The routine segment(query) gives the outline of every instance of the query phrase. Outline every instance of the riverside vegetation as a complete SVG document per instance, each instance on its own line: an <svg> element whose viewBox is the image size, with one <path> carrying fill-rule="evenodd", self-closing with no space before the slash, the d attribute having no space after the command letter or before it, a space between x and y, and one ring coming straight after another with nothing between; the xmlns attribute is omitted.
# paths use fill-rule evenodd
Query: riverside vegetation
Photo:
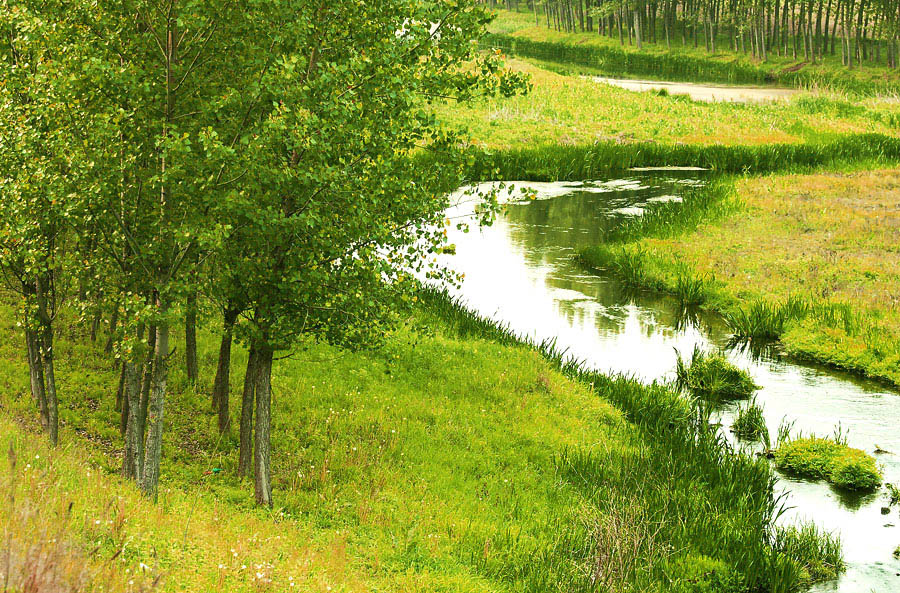
<svg viewBox="0 0 900 593"><path fill-rule="evenodd" d="M162 445L166 464L156 508L119 476L118 415L111 395L117 379L98 344L92 344L80 327L66 328L58 347L60 388L81 393L60 406L61 440L57 451L33 436L41 426L30 418L29 386L17 353L9 308L3 310L0 383L4 384L2 429L16 465L0 469L4 491L16 503L2 506L0 517L14 546L13 578L41 577L72 586L91 575L93 588L131 590L124 579L169 590L289 588L347 590L383 587L399 590L592 589L597 578L612 590L741 591L761 587L783 591L824 576L819 567L835 563L832 539L808 529L775 528L771 470L765 462L734 454L713 431L699 430L689 402L664 388L579 370L544 345L544 354L438 294L425 294L426 307L389 335L380 349L356 353L312 341L278 367L272 378L280 413L273 421L272 437L277 463L273 487L280 502L275 511L257 512L248 502L233 452L239 444L234 436L219 436L216 417L204 395L191 388L183 368L172 368L171 421ZM218 344L215 335L199 332L200 379L207 383L214 373ZM246 350L235 349L235 361L246 360Z"/></svg>
<svg viewBox="0 0 900 593"><path fill-rule="evenodd" d="M890 163L900 155L896 114L879 98L857 104L838 96L802 98L783 107L698 105L683 99L607 89L517 61L505 69L495 53L477 53L472 42L490 18L470 0L452 3L376 2L226 4L138 3L133 9L93 3L19 2L0 14L4 30L0 147L0 262L7 287L0 306L0 431L3 435L0 571L12 589L34 587L67 591L222 590L595 591L791 591L842 570L839 540L811 526L781 527L771 465L734 449L706 422L702 408L667 386L602 375L567 359L550 344L529 344L440 294L425 290L407 273L441 249L446 190L475 178L583 179L639 165L703 164L724 172L827 166L856 159ZM742 205L699 191L679 219L661 210L617 231L622 237L655 234L668 225L691 230L715 207L741 212ZM685 144L645 142L665 129L633 109L612 114L637 133L599 115L582 129L580 119L635 100L669 121L717 122ZM533 108L546 99L553 108L490 121L498 106ZM707 282L685 276L686 301L704 301ZM433 279L455 280L441 268L418 268ZM558 90L572 87L582 93L567 105ZM483 216L489 220L497 206L488 194ZM519 96L531 74L532 98ZM721 132L727 145L710 146Z"/></svg>

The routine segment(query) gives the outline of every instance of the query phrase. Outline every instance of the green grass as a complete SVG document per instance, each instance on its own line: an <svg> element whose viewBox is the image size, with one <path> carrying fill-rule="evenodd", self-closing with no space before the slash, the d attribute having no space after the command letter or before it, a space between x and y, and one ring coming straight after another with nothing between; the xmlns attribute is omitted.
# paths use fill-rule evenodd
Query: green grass
<svg viewBox="0 0 900 593"><path fill-rule="evenodd" d="M671 293L685 303L691 302L722 314L736 340L758 345L778 339L791 355L900 385L900 325L892 296L897 290L896 250L889 221L895 216L896 174L891 171L867 171L864 165L856 170L845 168L835 173L725 178L711 184L709 191L694 190L686 194L684 203L651 208L647 215L608 232L604 242L581 251L578 258L586 267L618 276L629 285ZM772 191L773 180L780 188Z"/></svg>
<svg viewBox="0 0 900 593"><path fill-rule="evenodd" d="M723 354L706 352L695 348L689 361L682 358L681 353L677 354L676 369L676 385L681 389L701 399L715 403L729 400L749 398L758 388L749 373L729 362Z"/></svg>
<svg viewBox="0 0 900 593"><path fill-rule="evenodd" d="M780 470L809 479L824 479L838 487L850 490L871 491L881 484L882 476L875 459L861 450L852 448L835 438L819 438L813 437L790 440L779 445L775 452L776 465Z"/></svg>
<svg viewBox="0 0 900 593"><path fill-rule="evenodd" d="M833 579L842 573L845 567L839 538L829 533L820 531L815 525L808 524L797 526L780 527L776 530L775 547L791 557L801 558L805 573L802 578L808 583Z"/></svg>
<svg viewBox="0 0 900 593"><path fill-rule="evenodd" d="M768 428L765 419L762 408L754 398L745 405L740 407L737 415L732 425L732 431L739 439L758 442L768 446L770 441Z"/></svg>
<svg viewBox="0 0 900 593"><path fill-rule="evenodd" d="M771 52L766 63L731 50L726 36L719 40L717 54L710 54L703 49L681 44L679 35L672 36L670 48L664 43L645 43L643 50L619 44L619 40L593 33L564 33L547 29L542 21L538 26L531 15L500 10L490 29L494 33L485 40L485 45L501 47L516 54L601 70L611 75L636 76L679 80L750 84L775 84L790 86L827 88L862 94L888 93L893 94L900 92L900 76L883 65L862 64L851 70L840 65L840 56L826 55L824 60L815 65L804 63L801 57L797 59Z"/></svg>
<svg viewBox="0 0 900 593"><path fill-rule="evenodd" d="M114 401L116 374L103 354L75 328L65 330L57 350L62 424L60 449L50 452L36 431L12 309L0 308L0 427L20 461L15 468L0 463L0 489L15 493L18 506L0 505L0 524L11 527L19 549L38 549L58 559L59 578L77 578L78 567L104 572L104 590L123 590L134 572L147 581L162 575L162 590L288 590L292 581L302 590L483 591L592 590L591 579L603 574L612 590L690 590L698 580L748 589L792 589L803 579L803 561L771 546L776 505L771 468L763 461L734 453L718 435L699 430L691 402L661 386L598 374L567 360L549 344L531 346L437 293L424 293L425 307L371 351L355 353L312 342L276 366L273 429L275 511L254 508L249 485L235 476L236 439L218 437L206 392L189 389L177 358L173 360L159 505L154 507L118 476L120 443ZM201 386L211 381L215 362L216 336L201 334ZM247 353L236 350L232 392L237 394ZM40 534L59 528L65 534L51 542ZM42 513L22 512L23 505L42 508Z"/></svg>
<svg viewBox="0 0 900 593"><path fill-rule="evenodd" d="M900 121L895 104L889 100L857 99L839 95L810 95L803 93L789 100L759 103L701 102L679 95L666 96L656 92L636 92L592 81L549 64L510 59L507 66L530 77L532 89L528 94L511 97L487 97L463 103L435 100L431 107L441 123L465 131L474 146L484 151L499 151L560 146L568 149L610 145L612 154L618 147L626 156L650 149L654 155L678 154L682 145L745 147L764 145L817 144L830 142L841 136L867 134L896 135ZM601 148L600 157L608 157ZM652 149L657 144L664 149Z"/></svg>
<svg viewBox="0 0 900 593"><path fill-rule="evenodd" d="M601 142L586 146L569 146L553 145L474 152L470 176L474 180L490 180L495 179L544 181L596 179L624 173L632 167L690 166L707 168L717 173L730 174L788 172L803 172L816 169L838 168L849 163L894 163L900 160L900 138L877 134L843 136L832 140L799 144L772 144L753 146L739 146L641 143L620 145L614 142Z"/></svg>

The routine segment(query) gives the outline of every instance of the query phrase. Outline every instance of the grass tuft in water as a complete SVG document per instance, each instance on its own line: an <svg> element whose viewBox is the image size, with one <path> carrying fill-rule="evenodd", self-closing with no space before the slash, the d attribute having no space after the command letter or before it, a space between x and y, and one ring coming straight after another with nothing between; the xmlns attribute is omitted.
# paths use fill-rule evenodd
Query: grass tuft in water
<svg viewBox="0 0 900 593"><path fill-rule="evenodd" d="M768 447L769 443L769 434L762 408L754 398L745 406L739 408L737 416L732 425L732 431L738 438L749 441L760 442Z"/></svg>
<svg viewBox="0 0 900 593"><path fill-rule="evenodd" d="M808 584L836 578L845 568L840 540L838 536L819 530L814 524L806 523L799 526L778 527L775 531L774 544L775 549L792 558L797 558L803 568L803 580Z"/></svg>
<svg viewBox="0 0 900 593"><path fill-rule="evenodd" d="M676 387L706 401L716 402L748 398L759 388L748 372L735 366L722 353L710 353L695 347L689 363L678 352L676 363Z"/></svg>
<svg viewBox="0 0 900 593"><path fill-rule="evenodd" d="M859 491L872 491L882 483L882 475L874 458L861 450L849 447L839 438L822 438L811 436L787 441L780 444L775 452L776 467L785 472L811 479L824 479L840 488Z"/></svg>

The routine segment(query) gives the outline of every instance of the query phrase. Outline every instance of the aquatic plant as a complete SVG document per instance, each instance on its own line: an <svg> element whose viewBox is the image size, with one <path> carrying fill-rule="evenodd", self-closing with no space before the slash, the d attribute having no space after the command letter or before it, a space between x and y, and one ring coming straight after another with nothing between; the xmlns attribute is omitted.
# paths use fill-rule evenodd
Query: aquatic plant
<svg viewBox="0 0 900 593"><path fill-rule="evenodd" d="M688 307L697 306L703 304L707 297L707 278L704 276L699 276L686 269L677 275L674 294L679 300L682 307Z"/></svg>
<svg viewBox="0 0 900 593"><path fill-rule="evenodd" d="M762 408L754 398L745 406L739 408L737 416L732 425L732 431L738 438L753 441L758 441L768 446L769 442L769 434Z"/></svg>
<svg viewBox="0 0 900 593"><path fill-rule="evenodd" d="M676 387L706 401L719 402L726 400L748 398L759 388L747 371L739 368L733 364L721 353L706 352L696 346L689 362L682 358L681 353L677 353L676 366Z"/></svg>
<svg viewBox="0 0 900 593"><path fill-rule="evenodd" d="M804 585L836 578L845 569L840 538L832 533L821 531L812 523L805 523L798 526L780 526L776 528L773 547L786 555L797 560L802 565Z"/></svg>
<svg viewBox="0 0 900 593"><path fill-rule="evenodd" d="M852 448L832 438L820 438L813 436L782 442L775 451L776 467L782 471L811 479L824 479L838 487L850 490L868 491L876 488L882 483L882 475L874 458L859 449Z"/></svg>

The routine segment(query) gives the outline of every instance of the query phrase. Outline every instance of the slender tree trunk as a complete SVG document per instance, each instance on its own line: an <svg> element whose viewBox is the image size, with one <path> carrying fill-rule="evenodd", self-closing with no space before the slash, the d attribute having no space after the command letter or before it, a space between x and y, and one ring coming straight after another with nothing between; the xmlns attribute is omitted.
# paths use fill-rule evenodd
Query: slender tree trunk
<svg viewBox="0 0 900 593"><path fill-rule="evenodd" d="M252 440L253 414L255 400L257 365L257 350L251 346L249 353L243 388L240 424L240 444L238 473L242 476L249 476L251 471L253 452Z"/></svg>
<svg viewBox="0 0 900 593"><path fill-rule="evenodd" d="M165 318L168 312L168 305L163 299L159 299L158 310L160 314L156 329L156 339L148 413L146 421L147 436L145 450L141 488L143 492L155 502L157 497L161 458L165 398L166 394L168 366L169 336L169 327L168 322Z"/></svg>
<svg viewBox="0 0 900 593"><path fill-rule="evenodd" d="M104 354L111 354L113 350L118 323L119 315L118 305L115 305L110 321L109 328L109 333L104 348Z"/></svg>
<svg viewBox="0 0 900 593"><path fill-rule="evenodd" d="M185 313L185 360L187 377L190 384L195 385L197 381L199 372L198 365L196 329L197 319L197 293L193 291L188 294Z"/></svg>
<svg viewBox="0 0 900 593"><path fill-rule="evenodd" d="M36 292L40 330L37 336L40 349L44 383L44 391L47 408L48 435L52 446L56 446L58 442L58 402L55 381L54 359L55 355L53 342L54 338L53 326L52 322L53 318L50 307L52 276L48 273L39 276L36 283Z"/></svg>
<svg viewBox="0 0 900 593"><path fill-rule="evenodd" d="M271 416L271 377L273 358L273 350L266 345L259 348L256 388L256 410L254 464L254 487L257 505L273 507L270 468L270 438Z"/></svg>
<svg viewBox="0 0 900 593"><path fill-rule="evenodd" d="M32 398L38 411L41 425L44 430L48 430L48 414L47 403L44 386L44 377L39 344L34 330L26 328L26 343Z"/></svg>
<svg viewBox="0 0 900 593"><path fill-rule="evenodd" d="M124 387L126 403L122 409L127 411L127 417L125 437L125 448L122 471L124 476L137 481L143 476L144 444L144 420L141 416L141 382L140 363L134 360L128 360L123 363Z"/></svg>
<svg viewBox="0 0 900 593"><path fill-rule="evenodd" d="M221 435L230 430L229 402L231 357L233 330L238 314L237 308L227 307L224 312L224 324L219 353L217 369L213 389L212 399L213 407L218 411L218 426Z"/></svg>

